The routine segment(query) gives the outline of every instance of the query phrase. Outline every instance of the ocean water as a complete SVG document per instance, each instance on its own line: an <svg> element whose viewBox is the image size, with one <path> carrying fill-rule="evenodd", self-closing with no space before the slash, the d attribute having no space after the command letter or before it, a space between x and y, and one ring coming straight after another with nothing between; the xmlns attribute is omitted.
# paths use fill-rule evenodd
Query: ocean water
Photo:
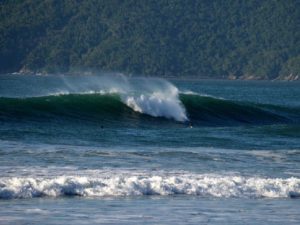
<svg viewBox="0 0 300 225"><path fill-rule="evenodd" d="M167 80L155 78L129 78L119 75L95 76L31 76L1 75L0 80L0 224L188 224L300 224L300 82L177 80Z"/></svg>

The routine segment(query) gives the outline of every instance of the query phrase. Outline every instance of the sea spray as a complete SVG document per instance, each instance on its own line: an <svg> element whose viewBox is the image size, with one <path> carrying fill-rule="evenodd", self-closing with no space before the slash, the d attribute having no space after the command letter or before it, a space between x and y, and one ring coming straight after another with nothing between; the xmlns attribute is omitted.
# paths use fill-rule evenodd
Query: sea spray
<svg viewBox="0 0 300 225"><path fill-rule="evenodd" d="M164 117L169 119L173 119L177 121L183 122L188 120L185 109L181 102L179 98L179 91L174 85L167 81L162 79L137 79L130 83L130 91L121 94L121 98L124 103L129 107L133 109L134 111L147 114L156 117Z"/></svg>
<svg viewBox="0 0 300 225"><path fill-rule="evenodd" d="M182 104L178 98L178 92L156 92L149 94L143 94L136 96L122 96L122 99L125 104L137 112L148 114L155 117L164 117L169 119L173 119L177 121L183 122L188 120L186 114L185 109Z"/></svg>
<svg viewBox="0 0 300 225"><path fill-rule="evenodd" d="M181 122L188 120L184 107L179 98L179 91L175 86L166 80L155 78L141 78L129 79L124 76L110 77L105 76L101 77L94 77L91 81L87 80L82 84L73 84L64 80L67 85L65 85L74 91L70 93L89 94L118 94L121 98L122 102L135 111L141 113L150 115L156 117L163 117Z"/></svg>

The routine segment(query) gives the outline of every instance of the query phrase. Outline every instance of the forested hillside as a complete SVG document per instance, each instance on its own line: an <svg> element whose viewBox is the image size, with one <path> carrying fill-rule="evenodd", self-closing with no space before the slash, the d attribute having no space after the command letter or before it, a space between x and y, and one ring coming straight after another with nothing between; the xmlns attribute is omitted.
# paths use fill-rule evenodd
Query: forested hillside
<svg viewBox="0 0 300 225"><path fill-rule="evenodd" d="M0 0L0 73L12 72L21 70L25 71L46 72L63 72L87 68L108 71L116 71L140 75L179 76L202 76L214 78L252 76L259 79L272 79L279 76L295 75L300 74L300 0L294 0L156 0L26 0Z"/></svg>

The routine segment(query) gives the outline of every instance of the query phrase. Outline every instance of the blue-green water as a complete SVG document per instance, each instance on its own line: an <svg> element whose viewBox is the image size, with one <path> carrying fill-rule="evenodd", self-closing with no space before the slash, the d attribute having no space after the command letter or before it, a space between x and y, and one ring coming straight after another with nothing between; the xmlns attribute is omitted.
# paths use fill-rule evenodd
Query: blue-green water
<svg viewBox="0 0 300 225"><path fill-rule="evenodd" d="M299 224L300 168L300 83L276 82L223 81L143 79L101 76L24 76L2 75L0 82L0 224L92 224L96 223L139 224L197 224L201 223L222 224Z"/></svg>

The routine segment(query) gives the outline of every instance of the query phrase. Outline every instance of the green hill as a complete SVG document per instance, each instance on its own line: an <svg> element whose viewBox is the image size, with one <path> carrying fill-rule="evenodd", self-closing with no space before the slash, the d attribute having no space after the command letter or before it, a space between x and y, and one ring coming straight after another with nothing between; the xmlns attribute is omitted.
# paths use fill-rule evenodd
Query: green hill
<svg viewBox="0 0 300 225"><path fill-rule="evenodd" d="M207 76L213 78L251 76L258 78L269 79L292 74L296 75L300 74L300 1L296 0L200 0L139 0L111 0L107 1L89 0L1 0L0 5L0 73L19 71L20 69L33 71L62 72L88 68L137 74L150 75L185 76Z"/></svg>

